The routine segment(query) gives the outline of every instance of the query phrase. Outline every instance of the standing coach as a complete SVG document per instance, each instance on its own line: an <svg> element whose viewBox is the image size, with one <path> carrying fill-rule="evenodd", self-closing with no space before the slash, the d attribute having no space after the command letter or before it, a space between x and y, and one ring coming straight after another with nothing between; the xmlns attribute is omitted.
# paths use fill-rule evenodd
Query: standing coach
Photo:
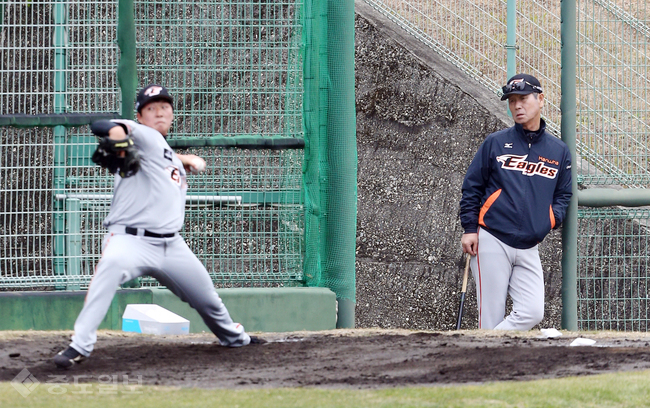
<svg viewBox="0 0 650 408"><path fill-rule="evenodd" d="M464 233L461 240L462 250L472 256L470 264L477 288L478 316L478 327L484 329L515 330L530 330L544 318L544 281L538 246L551 229L558 228L564 218L571 196L571 154L565 143L546 132L546 122L540 117L545 98L540 82L532 75L518 74L509 79L503 90L502 100L507 100L515 125L489 135L479 148L469 167L462 186L462 198L460 204L460 217ZM504 318L507 295L513 300L512 312Z"/></svg>

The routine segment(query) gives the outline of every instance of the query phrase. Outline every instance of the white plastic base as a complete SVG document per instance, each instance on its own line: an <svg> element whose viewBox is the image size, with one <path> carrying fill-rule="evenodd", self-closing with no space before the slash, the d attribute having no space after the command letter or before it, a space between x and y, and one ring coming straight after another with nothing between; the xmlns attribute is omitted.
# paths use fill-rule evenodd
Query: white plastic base
<svg viewBox="0 0 650 408"><path fill-rule="evenodd" d="M126 332L131 332L160 335L169 335L167 334L177 335L188 334L190 322L186 319L158 305L152 304L128 304L122 317L122 330Z"/></svg>

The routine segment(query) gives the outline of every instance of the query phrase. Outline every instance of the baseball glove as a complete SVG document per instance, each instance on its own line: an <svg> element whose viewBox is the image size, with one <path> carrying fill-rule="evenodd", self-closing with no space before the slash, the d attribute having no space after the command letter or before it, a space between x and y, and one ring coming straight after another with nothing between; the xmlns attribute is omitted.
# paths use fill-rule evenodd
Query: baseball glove
<svg viewBox="0 0 650 408"><path fill-rule="evenodd" d="M108 137L100 137L98 146L91 159L95 163L102 167L107 169L112 174L118 173L123 178L131 177L139 171L140 167L140 157L132 139L128 136L122 140L113 140Z"/></svg>

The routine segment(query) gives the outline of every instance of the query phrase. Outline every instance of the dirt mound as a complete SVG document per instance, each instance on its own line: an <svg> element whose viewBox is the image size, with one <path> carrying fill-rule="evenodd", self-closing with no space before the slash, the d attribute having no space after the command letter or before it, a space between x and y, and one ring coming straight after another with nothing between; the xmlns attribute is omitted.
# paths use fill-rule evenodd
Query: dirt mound
<svg viewBox="0 0 650 408"><path fill-rule="evenodd" d="M61 370L54 367L50 359L68 343L71 332L4 332L0 338L0 381L11 381L25 368L42 383L58 381L72 384L76 376L77 381L95 383L108 376L141 378L141 384L149 384L209 388L284 387L306 386L369 388L417 385L455 384L494 381L538 379L621 371L650 369L650 335L629 333L608 333L580 334L596 340L596 346L574 347L568 346L579 334L567 333L557 339L541 339L537 331L520 334L472 331L454 332L431 332L363 330L339 330L323 332L271 333L261 335L269 343L239 348L220 347L214 336L207 334L180 336L156 336L128 334L119 332L100 332L95 351L90 359L70 370Z"/></svg>

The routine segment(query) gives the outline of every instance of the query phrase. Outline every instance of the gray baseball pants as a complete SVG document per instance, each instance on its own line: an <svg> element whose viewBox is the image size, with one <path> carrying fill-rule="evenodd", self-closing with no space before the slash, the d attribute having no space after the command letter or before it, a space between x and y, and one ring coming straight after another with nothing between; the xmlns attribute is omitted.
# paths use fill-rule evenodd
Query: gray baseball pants
<svg viewBox="0 0 650 408"><path fill-rule="evenodd" d="M124 227L112 226L103 241L102 256L96 267L96 271L89 286L84 305L75 323L71 346L86 357L90 355L96 342L96 331L106 314L114 296L120 285L132 279L145 275L153 277L196 310L210 329L217 337L222 345L233 347L243 346L250 343L250 338L242 325L232 321L228 311L217 293L207 271L179 234L169 238L144 237L138 230L138 236L124 234Z"/></svg>
<svg viewBox="0 0 650 408"><path fill-rule="evenodd" d="M470 264L477 288L477 297L479 317L479 328L486 329L509 330L529 330L539 323L543 318L544 312L544 285L543 272L537 246L527 249L519 249L508 246L499 240L484 229L480 228L478 234L478 255L471 259ZM508 293L513 301L513 310L504 320L506 301Z"/></svg>

